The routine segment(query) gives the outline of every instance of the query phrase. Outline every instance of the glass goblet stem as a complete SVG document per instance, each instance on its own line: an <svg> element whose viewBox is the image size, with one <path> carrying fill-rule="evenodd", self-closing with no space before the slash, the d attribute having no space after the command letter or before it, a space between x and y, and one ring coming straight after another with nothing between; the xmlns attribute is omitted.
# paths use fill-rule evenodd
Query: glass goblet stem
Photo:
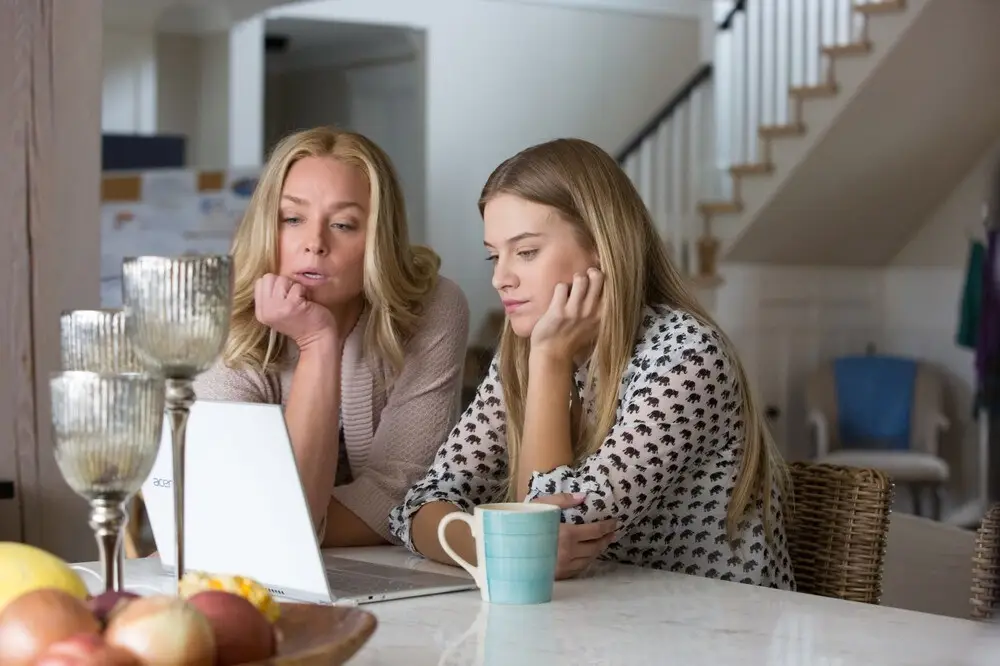
<svg viewBox="0 0 1000 666"><path fill-rule="evenodd" d="M117 554L120 548L122 533L126 516L120 496L104 496L98 495L90 501L91 509L89 524L95 535L99 551L99 558L105 584L105 591L114 590L116 581L115 577L117 566Z"/></svg>
<svg viewBox="0 0 1000 666"><path fill-rule="evenodd" d="M128 514L126 513L121 528L122 538L118 539L114 560L114 591L122 591L125 589L124 576L125 545L124 533L126 533L128 524Z"/></svg>
<svg viewBox="0 0 1000 666"><path fill-rule="evenodd" d="M175 519L176 557L175 581L179 587L180 582L184 575L185 515L184 494L185 486L186 430L190 409L196 399L192 378L166 378L166 410L170 421L172 437L173 483L173 492Z"/></svg>

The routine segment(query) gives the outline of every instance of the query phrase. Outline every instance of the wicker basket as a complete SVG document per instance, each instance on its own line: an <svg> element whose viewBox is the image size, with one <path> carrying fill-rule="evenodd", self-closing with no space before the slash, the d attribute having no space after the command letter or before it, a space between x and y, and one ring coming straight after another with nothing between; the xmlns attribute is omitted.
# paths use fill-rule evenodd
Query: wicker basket
<svg viewBox="0 0 1000 666"><path fill-rule="evenodd" d="M826 464L797 462L790 465L793 488L793 504L787 527L790 554L799 592L873 604L880 603L887 538L893 494L893 485L889 477L881 471Z"/></svg>
<svg viewBox="0 0 1000 666"><path fill-rule="evenodd" d="M977 532L972 568L971 614L974 619L994 619L994 615L1000 601L1000 504L995 504L988 509Z"/></svg>

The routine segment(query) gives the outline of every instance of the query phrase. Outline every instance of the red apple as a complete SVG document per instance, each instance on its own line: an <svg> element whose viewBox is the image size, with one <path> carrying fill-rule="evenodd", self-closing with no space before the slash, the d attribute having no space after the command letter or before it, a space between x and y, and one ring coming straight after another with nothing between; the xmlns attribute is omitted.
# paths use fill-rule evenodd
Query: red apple
<svg viewBox="0 0 1000 666"><path fill-rule="evenodd" d="M100 624L83 601L57 589L39 589L24 594L8 604L0 615L0 664L7 666L30 666L38 656L45 652L50 645L81 634L100 634Z"/></svg>
<svg viewBox="0 0 1000 666"><path fill-rule="evenodd" d="M208 621L214 633L217 651L217 666L234 666L266 660L275 654L276 642L273 627L266 617L250 602L241 596L224 591L209 590L197 593L187 599L188 603L199 611Z"/></svg>
<svg viewBox="0 0 1000 666"><path fill-rule="evenodd" d="M108 644L123 648L135 654L142 663L159 664L183 664L187 666L216 666L216 648L213 630L207 619L195 608L183 600L165 595L143 597L132 601L111 616L104 638Z"/></svg>
<svg viewBox="0 0 1000 666"><path fill-rule="evenodd" d="M107 645L100 635L90 634L81 634L53 644L39 657L34 666L140 666L140 662L136 656L123 648Z"/></svg>

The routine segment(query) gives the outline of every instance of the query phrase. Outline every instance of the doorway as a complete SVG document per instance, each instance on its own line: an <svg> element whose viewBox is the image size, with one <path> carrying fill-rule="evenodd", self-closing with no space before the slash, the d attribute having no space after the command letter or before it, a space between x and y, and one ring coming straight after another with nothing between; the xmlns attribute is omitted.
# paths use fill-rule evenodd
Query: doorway
<svg viewBox="0 0 1000 666"><path fill-rule="evenodd" d="M397 171L406 198L411 243L425 242L426 196L426 31L407 27L296 19L270 19L266 23L265 80L265 150L269 151L281 137L295 130L324 125L334 125L363 134L378 144L388 155Z"/></svg>

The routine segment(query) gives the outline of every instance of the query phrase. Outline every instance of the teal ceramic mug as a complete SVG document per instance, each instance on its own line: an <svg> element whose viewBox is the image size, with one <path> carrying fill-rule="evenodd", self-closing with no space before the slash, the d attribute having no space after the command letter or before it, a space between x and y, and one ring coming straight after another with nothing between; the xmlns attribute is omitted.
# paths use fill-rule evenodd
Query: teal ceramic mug
<svg viewBox="0 0 1000 666"><path fill-rule="evenodd" d="M477 506L472 515L462 512L449 513L438 525L438 537L444 551L474 577L484 601L501 604L539 604L551 601L556 567L561 509L554 505L523 503L499 503ZM446 526L456 520L468 523L475 540L478 566L474 566L456 554L447 541L445 531Z"/></svg>

